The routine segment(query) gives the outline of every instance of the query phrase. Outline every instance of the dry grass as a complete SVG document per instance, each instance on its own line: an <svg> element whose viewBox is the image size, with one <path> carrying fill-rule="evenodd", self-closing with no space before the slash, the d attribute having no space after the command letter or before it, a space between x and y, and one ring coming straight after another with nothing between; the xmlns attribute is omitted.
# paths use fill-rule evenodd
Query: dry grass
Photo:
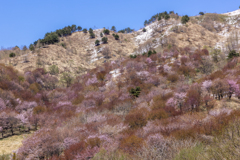
<svg viewBox="0 0 240 160"><path fill-rule="evenodd" d="M15 151L22 145L22 141L27 137L31 135L32 134L25 134L21 135L17 135L13 136L0 140L0 155L6 154L10 154L14 151Z"/></svg>
<svg viewBox="0 0 240 160"><path fill-rule="evenodd" d="M108 39L108 44L100 44L99 46L95 46L95 42L97 39L101 41L100 33L102 32L102 29L94 30L96 38L90 39L89 37L89 33L77 32L73 33L71 36L65 37L60 38L60 42L54 45L50 45L46 47L34 50L36 52L17 56L13 58L10 58L5 56L4 59L0 60L0 63L4 63L6 65L11 65L20 71L34 70L37 67L48 69L51 65L57 65L59 69L60 73L65 72L69 72L74 75L78 75L85 72L88 69L92 69L99 65L103 64L104 62L109 61L115 60L128 55L133 52L136 47L132 34L126 34L118 33L120 39L116 41L112 35L113 33L111 30L109 35L105 35ZM101 51L105 47L109 47L112 52L111 57L108 59L104 58ZM28 61L27 63L24 63L24 57L27 57ZM60 45L63 43L66 45L66 48Z"/></svg>

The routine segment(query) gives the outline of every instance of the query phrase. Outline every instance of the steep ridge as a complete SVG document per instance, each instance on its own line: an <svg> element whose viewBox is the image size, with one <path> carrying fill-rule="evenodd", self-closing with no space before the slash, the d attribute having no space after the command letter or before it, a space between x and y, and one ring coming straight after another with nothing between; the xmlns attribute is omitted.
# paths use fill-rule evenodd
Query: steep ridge
<svg viewBox="0 0 240 160"><path fill-rule="evenodd" d="M190 22L186 25L182 25L179 17L166 20L156 21L145 27L146 31L145 33L141 29L135 32L127 34L119 33L120 40L115 40L112 34L115 32L111 31L106 37L109 39L107 44L102 44L98 46L95 46L95 39L101 40L100 33L104 30L102 29L93 30L97 38L90 39L89 34L81 32L75 32L70 36L59 38L61 39L59 43L54 45L49 45L38 49L34 52L26 51L26 53L21 53L17 56L13 58L5 58L0 61L6 65L11 65L22 72L35 69L39 65L47 69L52 65L56 65L59 67L60 73L65 72L70 72L76 75L83 74L86 70L91 69L107 61L119 59L119 57L124 57L133 54L143 53L147 45L151 42L151 47L158 51L160 51L167 46L175 46L183 48L185 47L196 48L200 48L204 46L214 48L214 47L224 49L226 48L227 39L233 31L239 30L239 18L238 14L239 10L233 12L222 14L225 15L230 15L230 17L225 17L225 20L221 22L213 20L213 25L211 29L203 26L202 23L207 16L211 16L206 14L204 18L198 17L191 17ZM111 56L107 59L101 54L104 47L110 47ZM212 32L212 28L218 30ZM65 48L61 46L65 43ZM7 51L7 56L10 54ZM220 16L216 14L215 17Z"/></svg>

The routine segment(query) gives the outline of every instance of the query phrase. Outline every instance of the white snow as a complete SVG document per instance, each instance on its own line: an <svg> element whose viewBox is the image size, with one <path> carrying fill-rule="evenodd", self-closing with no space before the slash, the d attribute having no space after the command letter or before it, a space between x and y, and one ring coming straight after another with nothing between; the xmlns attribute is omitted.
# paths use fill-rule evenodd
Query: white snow
<svg viewBox="0 0 240 160"><path fill-rule="evenodd" d="M223 13L223 15L231 16L235 16L240 14L240 9L238 9L238 10L226 13Z"/></svg>
<svg viewBox="0 0 240 160"><path fill-rule="evenodd" d="M120 74L121 76L120 69L116 69L109 72L109 74L112 74L112 77L115 78L119 76Z"/></svg>
<svg viewBox="0 0 240 160"><path fill-rule="evenodd" d="M155 31L152 29L158 25L155 21L155 23L153 23L145 27L146 31L147 32L143 32L142 30L137 31L137 32L139 35L135 37L137 43L141 44L145 42L152 37L153 32Z"/></svg>

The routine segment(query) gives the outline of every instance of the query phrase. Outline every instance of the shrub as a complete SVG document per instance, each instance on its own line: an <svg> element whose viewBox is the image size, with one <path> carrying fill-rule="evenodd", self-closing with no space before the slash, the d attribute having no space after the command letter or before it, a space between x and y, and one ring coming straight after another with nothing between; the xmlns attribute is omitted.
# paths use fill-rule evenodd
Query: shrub
<svg viewBox="0 0 240 160"><path fill-rule="evenodd" d="M199 12L199 15L204 15L204 12Z"/></svg>
<svg viewBox="0 0 240 160"><path fill-rule="evenodd" d="M12 53L9 54L9 57L15 57L16 55L16 54L12 52Z"/></svg>
<svg viewBox="0 0 240 160"><path fill-rule="evenodd" d="M170 74L169 76L168 74L167 80L168 80L173 83L177 81L179 78L177 74Z"/></svg>
<svg viewBox="0 0 240 160"><path fill-rule="evenodd" d="M100 147L101 141L98 137L94 137L96 138L90 138L87 140L87 144L92 148L96 147L94 146Z"/></svg>
<svg viewBox="0 0 240 160"><path fill-rule="evenodd" d="M143 143L143 139L138 137L134 135L132 135L128 137L121 140L120 144L120 148L124 151L130 153L134 153L139 149L142 147Z"/></svg>
<svg viewBox="0 0 240 160"><path fill-rule="evenodd" d="M104 29L106 30L103 30L103 33L108 35L110 32L108 29Z"/></svg>
<svg viewBox="0 0 240 160"><path fill-rule="evenodd" d="M29 46L30 51L34 51L34 46L35 45L31 44Z"/></svg>
<svg viewBox="0 0 240 160"><path fill-rule="evenodd" d="M239 53L238 52L237 54L235 50L231 50L228 55L228 59L230 59L234 57L239 57Z"/></svg>
<svg viewBox="0 0 240 160"><path fill-rule="evenodd" d="M164 17L165 20L168 20L170 18L169 14L166 14Z"/></svg>
<svg viewBox="0 0 240 160"><path fill-rule="evenodd" d="M64 158L67 160L75 159L75 157L77 154L81 154L85 150L87 146L86 142L81 142L74 144L69 147L68 149L64 150Z"/></svg>
<svg viewBox="0 0 240 160"><path fill-rule="evenodd" d="M105 77L106 74L108 74L104 71L100 71L102 72L98 72L97 75L97 79L101 81L103 81Z"/></svg>
<svg viewBox="0 0 240 160"><path fill-rule="evenodd" d="M125 118L125 123L127 123L131 129L135 129L140 128L144 126L146 126L147 122L147 119L145 114L148 112L144 110L136 110L138 111L133 111L133 112L128 114Z"/></svg>
<svg viewBox="0 0 240 160"><path fill-rule="evenodd" d="M72 102L73 105L78 105L79 104L84 100L84 96L82 95L78 95Z"/></svg>
<svg viewBox="0 0 240 160"><path fill-rule="evenodd" d="M189 15L184 15L186 16L183 16L181 20L182 24L185 24L191 19L187 16Z"/></svg>
<svg viewBox="0 0 240 160"><path fill-rule="evenodd" d="M83 33L87 33L87 29L85 27L83 30Z"/></svg>
<svg viewBox="0 0 240 160"><path fill-rule="evenodd" d="M114 26L112 26L111 30L115 32L116 32L116 27Z"/></svg>
<svg viewBox="0 0 240 160"><path fill-rule="evenodd" d="M54 65L53 65L49 67L49 73L52 75L57 75L59 72L58 66Z"/></svg>
<svg viewBox="0 0 240 160"><path fill-rule="evenodd" d="M163 109L157 109L159 110L154 110L149 113L148 119L153 120L158 119L167 118L168 116L167 112Z"/></svg>
<svg viewBox="0 0 240 160"><path fill-rule="evenodd" d="M146 29L144 28L141 30L144 32L146 32Z"/></svg>
<svg viewBox="0 0 240 160"><path fill-rule="evenodd" d="M100 34L100 37L103 37L102 31Z"/></svg>
<svg viewBox="0 0 240 160"><path fill-rule="evenodd" d="M61 43L60 45L64 48L66 49L66 43Z"/></svg>
<svg viewBox="0 0 240 160"><path fill-rule="evenodd" d="M130 58L134 58L133 59L137 57L137 55L130 55Z"/></svg>
<svg viewBox="0 0 240 160"><path fill-rule="evenodd" d="M93 33L93 29L91 27L89 30L89 33Z"/></svg>
<svg viewBox="0 0 240 160"><path fill-rule="evenodd" d="M115 34L117 35L114 35L116 41L117 40L119 39L119 35Z"/></svg>
<svg viewBox="0 0 240 160"><path fill-rule="evenodd" d="M107 43L108 39L107 37L103 37L102 40L103 43Z"/></svg>
<svg viewBox="0 0 240 160"><path fill-rule="evenodd" d="M79 25L77 28L78 31L81 31L82 29L81 25L80 27Z"/></svg>
<svg viewBox="0 0 240 160"><path fill-rule="evenodd" d="M46 111L46 108L42 106L36 106L38 107L34 107L33 110L33 114L38 114L42 113Z"/></svg>
<svg viewBox="0 0 240 160"><path fill-rule="evenodd" d="M36 83L31 84L29 87L34 94L35 92L35 94L39 92L41 88L39 84L35 82Z"/></svg>
<svg viewBox="0 0 240 160"><path fill-rule="evenodd" d="M97 47L100 43L100 41L98 40L97 41L96 39L95 44Z"/></svg>
<svg viewBox="0 0 240 160"><path fill-rule="evenodd" d="M139 97L141 90L141 88L139 87L134 88L136 89L132 88L131 88L129 92L131 93L129 94L135 98Z"/></svg>
<svg viewBox="0 0 240 160"><path fill-rule="evenodd" d="M95 34L93 32L91 33L90 34L90 38L95 38Z"/></svg>

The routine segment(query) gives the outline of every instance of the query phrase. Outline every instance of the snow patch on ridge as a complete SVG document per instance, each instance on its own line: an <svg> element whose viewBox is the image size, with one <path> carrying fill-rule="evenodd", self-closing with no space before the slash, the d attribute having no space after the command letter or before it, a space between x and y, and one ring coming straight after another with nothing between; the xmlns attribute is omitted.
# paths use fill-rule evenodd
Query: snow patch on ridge
<svg viewBox="0 0 240 160"><path fill-rule="evenodd" d="M238 9L238 10L230 12L224 13L222 14L224 15L231 16L235 16L240 14L240 9Z"/></svg>

